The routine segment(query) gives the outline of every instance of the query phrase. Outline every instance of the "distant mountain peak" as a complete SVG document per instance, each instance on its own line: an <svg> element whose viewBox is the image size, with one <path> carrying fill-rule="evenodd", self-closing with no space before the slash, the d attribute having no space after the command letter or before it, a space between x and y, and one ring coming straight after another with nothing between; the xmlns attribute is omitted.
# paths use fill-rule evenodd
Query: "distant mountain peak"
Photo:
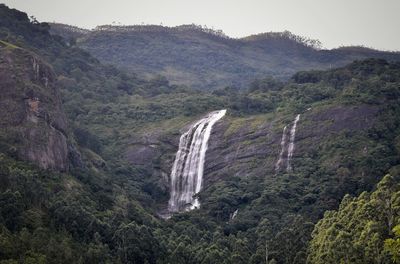
<svg viewBox="0 0 400 264"><path fill-rule="evenodd" d="M321 49L322 45L320 41L318 40L305 37L291 33L292 32L285 30L287 31L279 32L268 32L256 34L241 38L241 40L252 42L257 41L268 41L281 40L292 41L302 45L316 49Z"/></svg>

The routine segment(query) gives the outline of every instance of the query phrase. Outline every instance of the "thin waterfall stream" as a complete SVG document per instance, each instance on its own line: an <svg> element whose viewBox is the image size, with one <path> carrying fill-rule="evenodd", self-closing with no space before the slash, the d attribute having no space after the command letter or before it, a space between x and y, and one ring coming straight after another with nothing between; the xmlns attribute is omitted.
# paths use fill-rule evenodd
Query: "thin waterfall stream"
<svg viewBox="0 0 400 264"><path fill-rule="evenodd" d="M291 171L292 170L291 161L293 154L295 146L295 142L294 144L296 131L297 123L300 118L300 114L298 114L295 119L291 130L290 133L289 144L288 148L287 163L287 171Z"/></svg>
<svg viewBox="0 0 400 264"><path fill-rule="evenodd" d="M280 152L278 160L275 166L275 170L278 171L280 168L283 161L283 157L284 155L285 149L287 138L287 126L285 126L283 130L281 142L281 152Z"/></svg>
<svg viewBox="0 0 400 264"><path fill-rule="evenodd" d="M275 171L278 172L282 169L281 168L285 161L286 161L286 171L288 172L292 170L291 160L292 160L293 155L295 147L295 139L297 124L300 119L300 114L298 114L293 122L293 123L288 136L288 130L286 125L283 130L280 146L281 144L281 150L279 155L278 160L275 165ZM286 159L285 157L285 153L287 153ZM289 136L289 142L287 139Z"/></svg>

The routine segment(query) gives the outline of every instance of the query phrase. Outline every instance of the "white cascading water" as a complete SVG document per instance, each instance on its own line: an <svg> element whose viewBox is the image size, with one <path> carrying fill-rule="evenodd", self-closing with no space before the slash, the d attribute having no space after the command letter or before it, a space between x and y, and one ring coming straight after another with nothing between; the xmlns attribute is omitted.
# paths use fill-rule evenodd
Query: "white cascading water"
<svg viewBox="0 0 400 264"><path fill-rule="evenodd" d="M226 114L226 110L218 110L210 113L205 117L194 124L180 137L179 148L176 154L170 177L171 184L170 197L168 208L169 212L178 212L184 210L190 210L201 207L198 197L195 197L200 191L202 187L203 174L205 157L212 128L214 124Z"/></svg>
<svg viewBox="0 0 400 264"><path fill-rule="evenodd" d="M230 219L231 220L235 219L238 213L238 209L237 209L231 214Z"/></svg>
<svg viewBox="0 0 400 264"><path fill-rule="evenodd" d="M276 162L275 169L277 171L279 171L280 168L282 163L283 163L283 157L285 150L287 134L287 126L285 126L283 130L281 142L281 151L279 155L278 161Z"/></svg>
<svg viewBox="0 0 400 264"><path fill-rule="evenodd" d="M285 159L284 156L285 152L287 152L286 163L286 168L287 172L292 170L291 161L293 154L295 146L295 136L297 124L300 118L300 114L298 114L293 122L293 124L290 130L289 138L289 142L287 142L288 133L287 130L287 126L284 127L282 135L281 144L280 142L281 148L281 152L280 152L278 160L275 165L275 171L277 172L280 170Z"/></svg>
<svg viewBox="0 0 400 264"><path fill-rule="evenodd" d="M295 145L294 140L295 142L295 137L297 122L298 122L300 118L300 114L298 114L295 119L292 127L290 133L290 140L288 148L287 163L287 171L291 171L292 169L291 163L291 159L293 155L293 150L294 152Z"/></svg>

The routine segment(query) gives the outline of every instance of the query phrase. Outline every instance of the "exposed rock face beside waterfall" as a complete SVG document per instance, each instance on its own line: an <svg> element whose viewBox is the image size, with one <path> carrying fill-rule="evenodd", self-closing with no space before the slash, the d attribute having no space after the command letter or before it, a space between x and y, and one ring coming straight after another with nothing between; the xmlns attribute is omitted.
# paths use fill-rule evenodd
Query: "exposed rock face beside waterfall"
<svg viewBox="0 0 400 264"><path fill-rule="evenodd" d="M278 162L282 148L282 132L285 125L290 124L286 130L286 145L283 155L284 160L281 165L285 173L287 166L288 147L290 139L290 131L293 127L296 116L285 116L284 119L277 117L264 117L264 121L258 116L238 120L232 119L225 119L215 125L210 140L209 148L206 156L204 182L206 186L222 178L226 178L235 175L241 177L257 176L264 177L270 177L275 174L276 163ZM362 105L358 106L335 106L309 110L301 115L301 122L297 123L295 138L295 148L291 155L291 164L295 166L297 157L302 157L313 152L321 141L346 131L367 131L374 123L378 109L373 106ZM339 160L337 164L331 164L331 166L339 166Z"/></svg>
<svg viewBox="0 0 400 264"><path fill-rule="evenodd" d="M36 55L17 47L5 46L0 49L0 89L2 92L0 99L0 108L4 110L0 112L0 122L3 133L0 135L6 139L2 141L9 144L1 146L6 151L23 159L31 161L46 169L49 168L64 171L68 169L67 121L61 108L61 102L56 84L56 76L50 67L40 59Z"/></svg>

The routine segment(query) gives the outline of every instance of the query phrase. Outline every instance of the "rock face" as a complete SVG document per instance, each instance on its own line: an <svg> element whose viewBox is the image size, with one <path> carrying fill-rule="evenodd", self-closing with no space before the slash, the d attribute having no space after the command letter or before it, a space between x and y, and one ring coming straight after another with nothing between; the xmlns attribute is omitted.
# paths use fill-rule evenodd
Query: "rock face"
<svg viewBox="0 0 400 264"><path fill-rule="evenodd" d="M201 197L202 193L207 196L207 190L212 188L215 183L228 180L233 177L250 180L275 186L284 179L283 174L290 174L294 175L305 168L323 167L325 171L340 172L346 166L346 158L342 153L336 154L328 149L337 148L331 146L330 142L341 142L340 136L349 137L356 136L361 137L373 126L377 119L379 107L371 105L343 105L334 104L316 107L300 113L286 114L276 113L243 117L231 117L228 109L227 116L217 122L213 127L209 140L208 148L205 156L203 188L200 194L200 201L204 201L207 197ZM176 128L176 132L149 136L141 140L139 136L127 149L126 158L132 165L145 167L152 175L148 177L157 178L158 190L162 197L159 201L161 213L166 212L170 190L170 177L175 155L179 144L179 138L189 127L181 126ZM288 146L290 139L290 132L297 114L302 114L297 123L296 134L294 139L290 165L293 170L287 171ZM287 126L287 143L285 147L282 169L277 171L276 166L282 150L282 130ZM357 139L361 146L352 146L351 152L355 155L363 155L364 150L375 145L372 143ZM326 203L329 210L338 197L333 194L332 201ZM368 177L364 172L353 169L352 173ZM319 185L308 186L317 190ZM324 156L323 152L328 152L330 156ZM187 122L188 126L197 119ZM343 178L339 179L347 181Z"/></svg>
<svg viewBox="0 0 400 264"><path fill-rule="evenodd" d="M285 125L291 125L295 116L288 117L283 120L280 118L266 119L260 122L259 117L245 119L238 122L234 120L223 120L215 125L209 141L209 147L207 151L205 164L204 181L206 186L222 178L232 176L246 177L258 175L271 177L275 174L275 165L279 158L281 149L282 132ZM295 147L293 154L293 166L296 167L296 157L302 157L313 151L320 143L325 141L336 134L346 131L353 133L358 133L366 130L371 127L376 119L376 115L378 111L377 107L365 105L358 106L332 106L321 109L309 110L302 114L297 126L296 137L294 141Z"/></svg>
<svg viewBox="0 0 400 264"><path fill-rule="evenodd" d="M61 107L61 102L58 90L56 84L56 76L50 66L45 63L34 54L20 48L9 45L3 45L0 49L0 90L2 91L0 95L0 116L1 136L8 145L2 146L3 150L11 152L19 158L33 162L45 169L53 169L61 171L67 171L68 165L67 122Z"/></svg>
<svg viewBox="0 0 400 264"><path fill-rule="evenodd" d="M231 122L223 120L215 125L214 129L209 142L210 142L206 157L204 178L205 186L209 185L222 178L232 176L246 177L250 175L260 175L273 174L273 164L275 157L278 157L278 147L280 143L280 135L273 130L274 122L266 122L253 126L248 124L255 120L250 119L248 120L242 120L241 124L237 126ZM231 128L235 126L234 130Z"/></svg>

